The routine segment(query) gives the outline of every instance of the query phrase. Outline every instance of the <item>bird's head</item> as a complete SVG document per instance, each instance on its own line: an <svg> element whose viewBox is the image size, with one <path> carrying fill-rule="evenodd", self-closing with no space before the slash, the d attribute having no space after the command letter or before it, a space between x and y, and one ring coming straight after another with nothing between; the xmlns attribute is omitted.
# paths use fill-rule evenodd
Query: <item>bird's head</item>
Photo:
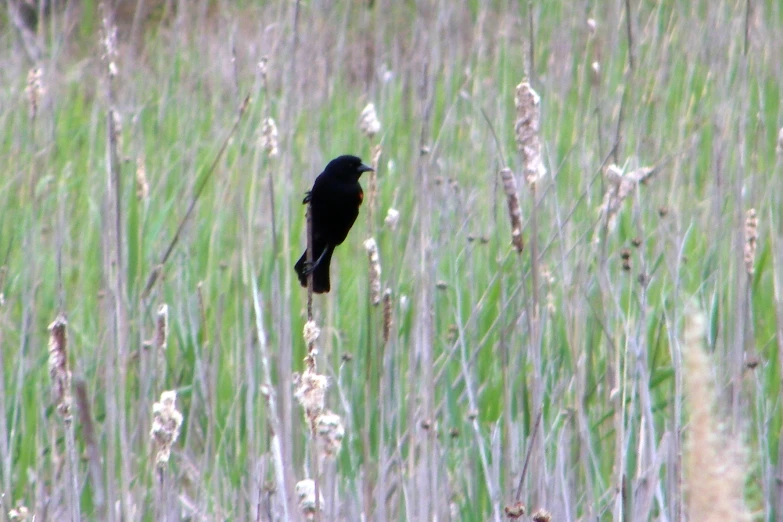
<svg viewBox="0 0 783 522"><path fill-rule="evenodd" d="M324 172L329 174L334 175L346 180L357 181L362 173L375 170L364 164L360 158L352 155L344 155L331 160Z"/></svg>

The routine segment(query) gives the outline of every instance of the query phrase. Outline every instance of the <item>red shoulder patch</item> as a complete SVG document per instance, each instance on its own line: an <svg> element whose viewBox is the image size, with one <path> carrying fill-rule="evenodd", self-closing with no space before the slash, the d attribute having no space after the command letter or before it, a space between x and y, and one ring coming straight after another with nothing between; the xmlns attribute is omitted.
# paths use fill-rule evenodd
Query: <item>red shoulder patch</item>
<svg viewBox="0 0 783 522"><path fill-rule="evenodd" d="M360 190L358 195L359 203L360 205L363 201L363 199L364 195L363 190Z"/></svg>

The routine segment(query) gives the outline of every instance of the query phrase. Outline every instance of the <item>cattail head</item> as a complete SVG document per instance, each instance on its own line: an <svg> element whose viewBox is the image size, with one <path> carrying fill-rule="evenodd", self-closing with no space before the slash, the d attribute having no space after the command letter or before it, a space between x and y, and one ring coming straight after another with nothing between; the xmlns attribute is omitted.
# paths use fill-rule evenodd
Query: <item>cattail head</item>
<svg viewBox="0 0 783 522"><path fill-rule="evenodd" d="M171 390L162 392L159 402L154 403L153 408L153 419L150 434L156 453L156 465L160 468L166 466L169 460L172 446L178 438L183 420L183 414L176 409L176 391Z"/></svg>
<svg viewBox="0 0 783 522"><path fill-rule="evenodd" d="M381 298L381 268L377 244L374 238L371 237L364 242L364 247L368 254L369 266L369 281L371 302L375 306L379 305Z"/></svg>
<svg viewBox="0 0 783 522"><path fill-rule="evenodd" d="M512 230L512 242L518 253L522 252L524 245L524 240L522 236L522 229L521 212L516 181L513 171L508 168L503 168L500 173L503 183L504 191L506 195L508 209Z"/></svg>
<svg viewBox="0 0 783 522"><path fill-rule="evenodd" d="M328 379L325 375L318 374L313 369L308 366L298 379L294 379L296 387L294 395L305 411L306 418L312 422L324 411L326 392L329 384Z"/></svg>
<svg viewBox="0 0 783 522"><path fill-rule="evenodd" d="M70 410L71 402L71 373L69 369L67 350L67 321L64 314L60 314L49 326L49 371L52 384L52 393L57 406L57 410L64 419L70 420L71 416Z"/></svg>
<svg viewBox="0 0 783 522"><path fill-rule="evenodd" d="M141 156L138 156L136 160L136 193L137 199L144 201L148 199L149 195L149 184L146 175L145 159Z"/></svg>
<svg viewBox="0 0 783 522"><path fill-rule="evenodd" d="M755 271L755 262L757 247L758 229L758 221L756 212L753 207L746 212L744 258L747 275L753 275Z"/></svg>
<svg viewBox="0 0 783 522"><path fill-rule="evenodd" d="M382 334L383 342L387 343L390 338L392 323L392 292L390 288L386 288L383 294L383 327Z"/></svg>
<svg viewBox="0 0 783 522"><path fill-rule="evenodd" d="M155 336L155 345L159 350L164 351L167 347L167 341L169 333L168 308L167 304L164 303L159 306L157 313Z"/></svg>
<svg viewBox="0 0 783 522"><path fill-rule="evenodd" d="M532 522L551 522L551 513L544 509L538 509L532 516Z"/></svg>
<svg viewBox="0 0 783 522"><path fill-rule="evenodd" d="M525 515L526 511L526 505L520 501L516 502L516 503L505 506L504 511L506 515L509 519L518 519Z"/></svg>
<svg viewBox="0 0 783 522"><path fill-rule="evenodd" d="M524 166L524 177L526 182L532 186L546 174L546 170L543 164L541 156L541 147L539 135L540 127L540 98L527 80L516 86L515 104L517 115L515 126L515 131L517 147L521 154Z"/></svg>
<svg viewBox="0 0 783 522"><path fill-rule="evenodd" d="M305 324L303 330L303 337L305 342L308 347L313 345L316 341L320 335L320 329L314 320L308 320Z"/></svg>
<svg viewBox="0 0 783 522"><path fill-rule="evenodd" d="M376 108L372 102L367 104L360 115L359 129L371 140L381 129L381 124L377 117Z"/></svg>
<svg viewBox="0 0 783 522"><path fill-rule="evenodd" d="M318 439L319 457L330 460L334 460L341 450L342 442L345 434L345 430L340 416L328 410L325 410L315 418L315 428Z"/></svg>
<svg viewBox="0 0 783 522"><path fill-rule="evenodd" d="M400 212L393 208L389 208L386 216L384 220L386 226L393 231L395 230L400 216Z"/></svg>
<svg viewBox="0 0 783 522"><path fill-rule="evenodd" d="M268 158L274 158L279 155L278 140L278 130L275 122L273 118L269 117L263 120L262 125L260 141L260 146L267 154Z"/></svg>
<svg viewBox="0 0 783 522"><path fill-rule="evenodd" d="M28 98L30 109L30 115L31 121L35 119L37 115L40 102L45 94L45 90L43 82L43 69L39 66L35 66L29 70L27 78L27 84L26 91Z"/></svg>
<svg viewBox="0 0 783 522"><path fill-rule="evenodd" d="M11 509L8 513L8 519L11 521L16 521L23 522L31 519L31 515L29 510L25 505L20 505L15 508Z"/></svg>
<svg viewBox="0 0 783 522"><path fill-rule="evenodd" d="M298 500L298 505L301 513L305 520L315 520L316 512L316 505L315 482L311 479L307 479L297 482L295 490ZM318 505L322 511L324 506L323 496L319 490L319 501Z"/></svg>
<svg viewBox="0 0 783 522"><path fill-rule="evenodd" d="M749 521L750 517L744 506L743 497L744 476L741 464L741 446L724 432L713 410L715 397L710 360L703 347L706 319L701 311L693 310L686 315L683 339L684 377L686 400L689 412L689 433L684 461L685 483L688 500L689 520L718 520Z"/></svg>

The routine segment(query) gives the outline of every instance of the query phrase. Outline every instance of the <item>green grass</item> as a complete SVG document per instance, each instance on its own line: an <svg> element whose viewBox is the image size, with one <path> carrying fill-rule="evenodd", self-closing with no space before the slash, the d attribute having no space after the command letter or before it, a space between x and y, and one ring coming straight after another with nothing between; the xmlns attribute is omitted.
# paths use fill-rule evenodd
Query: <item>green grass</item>
<svg viewBox="0 0 783 522"><path fill-rule="evenodd" d="M295 76L291 76L292 5L240 6L214 1L206 21L195 11L148 29L138 54L122 45L126 21L121 21L117 107L123 118L120 200L122 259L115 265L111 195L107 190L106 78L96 41L100 19L86 2L78 31L59 41L40 33L47 92L33 121L24 89L30 63L14 27L5 20L0 115L0 265L7 270L0 280L0 377L2 514L25 504L41 518L59 519L67 514L65 434L50 393L46 327L61 310L68 316L70 369L87 386L100 460L100 476L90 476L84 427L75 416L82 518L120 520L113 508L100 508L96 486L134 520L176 519L255 520L258 506L278 520L282 498L274 488L274 457L251 285L257 284L278 409L288 492L312 471L307 426L293 396L292 373L303 371L306 294L291 269L305 243L303 193L331 157L352 152L369 161L374 143L383 144L374 223L385 287L392 289L394 321L390 343L381 343L382 311L368 305L366 206L332 263L333 292L314 301L320 328L318 368L331 379L326 405L341 416L346 429L342 452L319 479L327 504L323 520L371 520L491 519L512 503L529 447L534 442L520 501L552 511L553 520L676 520L687 504L677 452L689 437L679 337L687 304L697 304L708 317L707 340L716 379L716 409L733 436L747 447L745 502L756 520L778 520L779 435L783 426L779 326L781 160L775 151L781 122L780 9L776 2L753 3L748 55L744 55L744 3L632 2L634 70L629 70L623 1L599 10L563 3L533 3L535 71L528 71L528 2L394 4L376 0L374 7L345 2L301 4ZM518 175L526 250L514 253L499 169L505 163L521 175L523 166L514 141L514 88L527 74L541 97L541 136L548 175L538 186L537 228L531 227L532 193ZM176 389L185 421L160 491L149 434L153 403L167 389ZM622 166L660 166L660 170L623 203L614 229L603 238L598 211L607 182L601 174L605 158ZM200 180L212 176L150 296L141 293L182 220ZM760 220L756 271L749 279L742 258L745 211L753 206ZM153 338L155 314L159 303L169 304L169 346L160 360L143 342ZM266 158L257 141L267 109L280 128L280 158ZM372 143L358 131L358 115L368 101L374 101L384 128ZM538 288L540 341L532 335L533 271L551 274ZM213 171L209 171L247 93L253 100ZM136 199L136 158L142 158L151 188L148 200ZM115 337L113 281L123 281L121 330ZM269 90L261 89L255 64L269 54ZM651 480L657 488L648 509L641 506L643 488ZM396 231L382 223L391 206L401 212ZM630 249L631 271L623 271L620 252ZM539 411L544 415L535 442L530 437ZM747 357L759 357L756 368L740 367ZM236 77L231 62L231 41L237 48ZM535 242L541 259L530 259Z"/></svg>

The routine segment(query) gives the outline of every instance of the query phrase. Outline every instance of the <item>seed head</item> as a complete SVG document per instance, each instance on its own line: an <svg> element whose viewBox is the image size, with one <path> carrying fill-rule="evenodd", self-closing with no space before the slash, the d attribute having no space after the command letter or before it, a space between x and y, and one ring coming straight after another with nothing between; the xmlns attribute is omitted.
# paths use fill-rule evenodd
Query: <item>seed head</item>
<svg viewBox="0 0 783 522"><path fill-rule="evenodd" d="M381 268L378 250L376 241L371 237L364 242L364 246L368 254L369 266L369 273L370 295L372 304L376 306L380 303L381 297Z"/></svg>
<svg viewBox="0 0 783 522"><path fill-rule="evenodd" d="M295 490L299 504L299 508L305 520L311 521L315 519L316 511L316 505L315 484L312 479L306 479L296 483ZM319 505L322 511L323 510L324 504L323 498L319 491Z"/></svg>
<svg viewBox="0 0 783 522"><path fill-rule="evenodd" d="M508 168L503 168L500 173L503 183L504 191L506 195L508 209L512 230L512 242L518 253L522 252L524 245L524 240L522 236L522 231L521 212L516 181L513 171Z"/></svg>
<svg viewBox="0 0 783 522"><path fill-rule="evenodd" d="M295 384L297 385L294 395L305 411L307 419L314 420L324 409L326 391L329 385L327 376L316 373L308 366Z"/></svg>
<svg viewBox="0 0 783 522"><path fill-rule="evenodd" d="M263 120L260 141L260 146L267 154L268 158L274 158L279 155L278 138L278 130L275 122L273 118L269 117Z"/></svg>
<svg viewBox="0 0 783 522"><path fill-rule="evenodd" d="M345 429L342 423L340 416L328 410L324 410L321 414L316 417L315 425L318 438L320 456L325 459L334 460L341 449L342 441L345 434Z"/></svg>
<svg viewBox="0 0 783 522"><path fill-rule="evenodd" d="M540 127L540 98L528 81L524 81L516 87L515 103L517 114L515 129L517 148L521 154L524 166L524 178L529 185L533 185L545 175L546 171L541 158L541 147L539 135Z"/></svg>
<svg viewBox="0 0 783 522"><path fill-rule="evenodd" d="M28 97L30 108L30 116L31 120L34 120L37 114L40 102L45 94L45 89L43 83L43 69L39 66L35 66L28 71L26 92Z"/></svg>
<svg viewBox="0 0 783 522"><path fill-rule="evenodd" d="M359 125L360 129L368 138L372 139L381 129L381 124L378 119L375 107L373 103L368 103L361 112Z"/></svg>
<svg viewBox="0 0 783 522"><path fill-rule="evenodd" d="M49 354L49 371L52 384L52 391L58 411L65 421L70 421L71 417L70 408L72 400L71 395L71 373L69 369L67 350L67 321L64 315L60 314L49 326L50 333L48 350Z"/></svg>
<svg viewBox="0 0 783 522"><path fill-rule="evenodd" d="M153 418L150 434L156 453L156 467L161 468L166 466L169 460L172 446L178 438L183 420L183 414L176 409L176 391L171 390L162 392L159 402L154 403L153 408Z"/></svg>
<svg viewBox="0 0 783 522"><path fill-rule="evenodd" d="M392 325L392 292L390 288L386 288L383 295L383 342L387 343L389 339Z"/></svg>
<svg viewBox="0 0 783 522"><path fill-rule="evenodd" d="M385 217L384 222L388 228L394 231L396 228L400 216L400 212L393 208L389 208Z"/></svg>
<svg viewBox="0 0 783 522"><path fill-rule="evenodd" d="M305 342L308 347L315 343L320 335L320 329L314 320L308 320L305 324L303 330L303 335Z"/></svg>

